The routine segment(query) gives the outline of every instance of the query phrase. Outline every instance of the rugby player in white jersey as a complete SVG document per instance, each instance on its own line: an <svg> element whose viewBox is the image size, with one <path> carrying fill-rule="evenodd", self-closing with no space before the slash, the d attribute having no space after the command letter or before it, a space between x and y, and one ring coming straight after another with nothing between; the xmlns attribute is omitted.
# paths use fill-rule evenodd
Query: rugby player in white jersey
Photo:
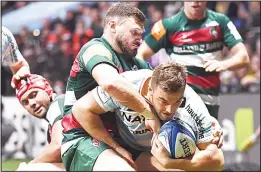
<svg viewBox="0 0 261 172"><path fill-rule="evenodd" d="M221 128L219 124L209 113L201 98L186 84L186 68L182 65L173 62L169 62L160 65L153 71L145 69L134 71L123 72L122 74L127 80L134 84L136 88L140 93L151 105L160 119L165 122L175 117L186 121L192 128L196 134L196 144L198 149L194 155L186 159L171 159L167 151L159 141L157 137L153 138L153 134L146 126L150 121L140 114L131 110L117 102L99 86L81 98L75 103L72 110L75 118L74 122L78 124L88 132L83 137L94 139L93 144L88 145L88 151L77 153L79 151L72 152L68 145L62 149L62 156L65 160L75 158L81 162L91 162L87 159L95 153L99 155L92 167L82 163L77 165L82 169L86 168L95 170L107 165L107 157L102 156L101 152L97 152L97 147L106 147L114 149L122 149L130 150L129 153L136 157L135 161L137 166L137 170L166 170L179 169L189 171L193 170L197 171L206 170L222 170L224 163L224 157L220 147L222 146L223 138ZM104 127L98 115L108 111L115 112L119 138L112 137L108 131ZM132 148L131 150L125 147L125 144L121 144L122 141ZM130 151L135 149L135 153Z"/></svg>
<svg viewBox="0 0 261 172"><path fill-rule="evenodd" d="M13 74L13 76L11 82L11 86L14 88L16 88L18 82L23 78L24 78L30 74L30 70L29 66L27 62L19 51L17 43L13 35L10 31L10 30L3 26L2 27L2 47L1 51L2 55L1 62L7 62Z"/></svg>

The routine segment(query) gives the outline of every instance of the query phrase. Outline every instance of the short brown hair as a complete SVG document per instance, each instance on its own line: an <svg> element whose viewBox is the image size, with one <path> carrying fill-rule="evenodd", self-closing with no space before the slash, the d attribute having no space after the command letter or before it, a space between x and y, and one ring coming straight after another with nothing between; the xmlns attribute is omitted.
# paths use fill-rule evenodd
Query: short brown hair
<svg viewBox="0 0 261 172"><path fill-rule="evenodd" d="M185 66L177 63L173 61L170 62L164 63L163 63L156 67L153 71L151 85L152 83L152 88L157 88L155 87L160 86L160 88L167 92L177 92L186 85L186 81L187 71Z"/></svg>
<svg viewBox="0 0 261 172"><path fill-rule="evenodd" d="M104 22L104 26L109 23L109 20L113 17L133 17L138 21L144 23L146 18L142 11L141 11L137 8L133 6L128 3L124 2L116 2L118 3L114 3L108 10L105 15Z"/></svg>

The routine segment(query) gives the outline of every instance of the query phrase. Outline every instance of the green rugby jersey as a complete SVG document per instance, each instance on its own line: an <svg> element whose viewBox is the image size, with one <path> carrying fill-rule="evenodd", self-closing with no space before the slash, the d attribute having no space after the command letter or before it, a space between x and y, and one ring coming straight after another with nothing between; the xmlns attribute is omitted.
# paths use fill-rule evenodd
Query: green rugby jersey
<svg viewBox="0 0 261 172"><path fill-rule="evenodd" d="M162 48L165 48L170 57L177 62L186 65L188 72L187 82L201 97L206 104L211 105L219 105L217 95L218 97L220 86L219 72L206 72L203 66L206 60L215 59L219 60L223 58L222 53L223 45L230 49L238 43L243 41L234 24L224 15L207 9L205 18L201 20L189 20L186 16L183 10L169 18L166 18L157 22L153 27L150 34L145 37L145 40L148 45L155 53Z"/></svg>
<svg viewBox="0 0 261 172"><path fill-rule="evenodd" d="M52 127L57 121L62 119L63 116L64 100L65 97L63 93L62 95L56 95L53 100L50 104L48 110L46 114L46 119L48 123L48 126L47 139L50 144L51 140Z"/></svg>
<svg viewBox="0 0 261 172"><path fill-rule="evenodd" d="M112 66L117 69L119 73L126 71L142 69L151 69L150 65L146 62L141 60L134 57L126 57L114 51L108 42L102 37L93 39L87 43L82 47L75 60L71 69L67 84L64 106L64 115L62 122L64 129L64 138L63 143L76 138L86 135L86 132L80 127L78 123L74 118L71 112L71 108L75 102L89 91L90 91L98 85L94 79L91 74L94 67L99 64L104 63L108 64ZM111 115L105 115L101 116L103 120L107 122L111 120ZM95 46L96 48L91 50L91 46ZM86 57L88 58L83 58L84 53Z"/></svg>

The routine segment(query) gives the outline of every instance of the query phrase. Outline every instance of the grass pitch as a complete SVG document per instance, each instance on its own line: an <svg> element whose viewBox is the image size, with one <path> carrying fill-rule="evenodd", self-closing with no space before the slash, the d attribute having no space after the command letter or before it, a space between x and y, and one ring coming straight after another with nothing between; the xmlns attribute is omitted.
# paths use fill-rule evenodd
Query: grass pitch
<svg viewBox="0 0 261 172"><path fill-rule="evenodd" d="M2 163L2 171L15 171L18 167L21 162L25 162L27 163L31 161L32 160L28 160L12 159L6 159L8 160L3 160Z"/></svg>

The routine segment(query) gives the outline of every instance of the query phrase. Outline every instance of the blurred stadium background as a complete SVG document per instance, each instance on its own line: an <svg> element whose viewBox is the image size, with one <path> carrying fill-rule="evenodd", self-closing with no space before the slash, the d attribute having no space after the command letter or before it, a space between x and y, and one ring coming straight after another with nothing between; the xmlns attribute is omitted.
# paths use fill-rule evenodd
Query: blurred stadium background
<svg viewBox="0 0 261 172"><path fill-rule="evenodd" d="M102 23L104 14L112 2L54 2L18 1L1 1L2 25L10 29L15 36L20 50L30 65L32 73L40 74L49 80L55 90L58 94L64 93L68 74L73 61L81 46L93 38L101 36L103 31ZM258 137L256 143L248 149L242 151L242 146L246 141L256 130L260 125L260 30L260 2L220 2L210 1L207 6L213 10L226 14L233 22L244 39L251 61L248 67L235 72L228 71L224 72L220 75L222 83L221 88L221 106L219 116L219 121L224 130L225 138L223 147L226 163L226 169L241 170L260 170L260 138ZM2 170L15 170L21 161L27 162L40 152L46 143L46 132L47 126L45 121L33 118L24 110L15 98L15 91L10 87L11 71L5 64L1 64L2 121L2 126L8 127L8 133L2 133L1 141L2 159ZM178 12L183 6L183 2L173 2L161 1L157 2L143 1L129 2L136 6L144 12L148 19L146 23L146 31L145 36L149 32L154 23L164 17L170 16ZM150 64L154 67L163 61L161 53L157 53L153 59L149 59ZM228 51L224 48L224 56L228 56Z"/></svg>

